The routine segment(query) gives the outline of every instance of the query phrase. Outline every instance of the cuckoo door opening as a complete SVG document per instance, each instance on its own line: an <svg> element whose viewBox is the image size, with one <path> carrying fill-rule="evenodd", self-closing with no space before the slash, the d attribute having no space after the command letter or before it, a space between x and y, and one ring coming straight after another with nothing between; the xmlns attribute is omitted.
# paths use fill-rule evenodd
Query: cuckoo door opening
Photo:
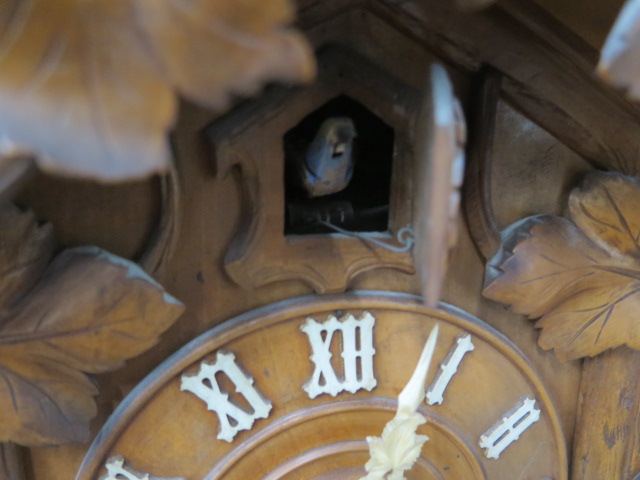
<svg viewBox="0 0 640 480"><path fill-rule="evenodd" d="M384 232L388 230L392 164L394 145L394 131L389 125L360 103L344 95L335 98L307 116L284 135L285 169L285 235L331 233L337 231L335 227L354 232Z"/></svg>

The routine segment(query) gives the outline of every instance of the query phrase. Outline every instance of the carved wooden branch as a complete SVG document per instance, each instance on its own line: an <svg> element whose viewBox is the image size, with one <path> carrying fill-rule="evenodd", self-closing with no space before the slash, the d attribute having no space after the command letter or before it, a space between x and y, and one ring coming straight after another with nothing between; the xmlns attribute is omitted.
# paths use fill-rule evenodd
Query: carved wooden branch
<svg viewBox="0 0 640 480"><path fill-rule="evenodd" d="M637 380L640 352L622 347L615 350L606 352L595 358L585 359L580 390L580 397L582 401L579 412L579 422L575 433L573 455L573 480L597 480L606 479L637 480L640 473L640 393Z"/></svg>
<svg viewBox="0 0 640 480"><path fill-rule="evenodd" d="M170 169L170 173L160 178L161 202L161 208L160 217L154 231L149 240L148 246L137 263L152 277L161 281L166 272L166 268L175 251L181 223L181 189L178 171L175 167Z"/></svg>
<svg viewBox="0 0 640 480"><path fill-rule="evenodd" d="M480 254L486 260L493 256L498 249L499 241L499 231L493 213L491 198L491 166L498 100L501 92L501 85L502 75L496 70L489 67L484 67L479 74L480 82L477 103L475 107L475 113L470 121L471 125L469 139L467 168L465 172L465 183L464 208L470 234Z"/></svg>

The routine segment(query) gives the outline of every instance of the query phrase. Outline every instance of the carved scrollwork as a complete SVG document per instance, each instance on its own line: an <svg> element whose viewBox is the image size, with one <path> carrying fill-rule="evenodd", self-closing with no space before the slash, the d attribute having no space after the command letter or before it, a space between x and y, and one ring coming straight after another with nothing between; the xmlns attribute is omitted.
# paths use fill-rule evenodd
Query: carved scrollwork
<svg viewBox="0 0 640 480"><path fill-rule="evenodd" d="M225 257L225 270L238 285L250 289L281 281L300 280L319 293L344 291L359 273L382 267L413 273L411 252L393 252L384 246L340 233L317 235L285 235L284 161L283 140L285 133L309 114L341 94L351 98L372 110L394 128L398 145L394 168L398 171L409 170L411 160L408 132L412 127L405 112L413 110L417 93L364 58L348 50L332 47L323 51L319 58L321 67L317 84L303 91L272 90L251 104L239 107L207 128L207 135L213 146L217 174L221 176L238 173L241 199L241 217L233 240ZM400 194L407 186L400 180L393 187L389 207L390 214L388 231L377 231L370 234L383 243L393 243L395 234L411 222L411 208ZM389 91L398 92L392 103L388 96Z"/></svg>
<svg viewBox="0 0 640 480"><path fill-rule="evenodd" d="M148 274L157 279L162 279L168 263L171 259L175 250L181 223L181 190L178 172L176 168L172 168L170 173L160 178L160 200L161 212L155 229L139 262L141 266Z"/></svg>

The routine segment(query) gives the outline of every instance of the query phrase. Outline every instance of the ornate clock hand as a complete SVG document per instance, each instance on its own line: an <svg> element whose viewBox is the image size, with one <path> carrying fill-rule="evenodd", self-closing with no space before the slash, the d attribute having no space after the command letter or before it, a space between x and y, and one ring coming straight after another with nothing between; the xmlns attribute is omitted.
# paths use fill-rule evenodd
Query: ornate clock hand
<svg viewBox="0 0 640 480"><path fill-rule="evenodd" d="M398 397L398 407L396 415L385 427L381 437L367 437L371 459L364 465L368 475L360 480L382 480L389 471L388 480L404 480L404 471L411 469L419 456L423 445L428 440L428 436L415 434L418 427L427 421L417 410L425 395L425 386L427 374L437 339L439 326L436 324L432 330L426 343L416 367L409 381Z"/></svg>

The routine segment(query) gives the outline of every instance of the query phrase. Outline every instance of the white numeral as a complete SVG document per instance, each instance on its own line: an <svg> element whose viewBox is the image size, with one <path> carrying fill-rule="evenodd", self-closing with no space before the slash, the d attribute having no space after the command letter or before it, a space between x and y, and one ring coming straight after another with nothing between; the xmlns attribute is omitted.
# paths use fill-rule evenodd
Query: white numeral
<svg viewBox="0 0 640 480"><path fill-rule="evenodd" d="M156 477L153 477L148 474L144 474L124 466L124 457L120 455L109 458L106 463L105 466L107 470L107 474L101 477L100 480L151 480L149 479L162 480ZM185 480L183 479L173 478L175 479L164 479L167 480Z"/></svg>
<svg viewBox="0 0 640 480"><path fill-rule="evenodd" d="M314 362L315 368L311 378L303 387L311 400L323 392L335 396L342 391L353 393L362 388L371 391L377 384L373 370L373 357L375 353L373 346L373 329L376 319L369 313L365 313L358 319L349 314L340 322L335 316L331 316L322 324L309 317L300 328L308 336L312 350L310 358ZM344 370L344 379L338 378L331 364L332 354L330 348L335 331L342 331L342 355Z"/></svg>
<svg viewBox="0 0 640 480"><path fill-rule="evenodd" d="M464 356L475 348L471 340L471 336L467 333L463 333L456 340L455 344L444 361L440 365L440 369L435 379L427 390L426 396L426 400L429 405L442 404L443 400L443 393L457 370Z"/></svg>
<svg viewBox="0 0 640 480"><path fill-rule="evenodd" d="M486 449L485 454L487 458L491 458L498 459L501 452L520 437L522 433L540 418L540 410L535 408L535 399L529 397L525 397L499 421L484 434L480 436L479 446Z"/></svg>
<svg viewBox="0 0 640 480"><path fill-rule="evenodd" d="M208 410L215 411L219 419L220 429L217 438L226 441L231 442L238 431L250 429L257 418L267 418L271 409L271 403L264 399L253 386L254 379L245 375L235 362L235 356L228 352L218 352L214 363L202 362L198 374L182 374L181 390L188 390L206 402ZM229 394L221 391L215 376L218 372L222 372L234 383L236 392L242 395L253 409L253 413L248 413L228 400Z"/></svg>

